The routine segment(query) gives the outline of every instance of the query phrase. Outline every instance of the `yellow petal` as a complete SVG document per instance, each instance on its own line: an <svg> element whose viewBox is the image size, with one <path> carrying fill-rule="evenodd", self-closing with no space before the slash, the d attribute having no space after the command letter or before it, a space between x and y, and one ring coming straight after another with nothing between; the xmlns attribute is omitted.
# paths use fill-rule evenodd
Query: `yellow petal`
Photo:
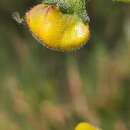
<svg viewBox="0 0 130 130"><path fill-rule="evenodd" d="M80 123L75 127L75 130L99 130L99 129L88 123L84 122Z"/></svg>

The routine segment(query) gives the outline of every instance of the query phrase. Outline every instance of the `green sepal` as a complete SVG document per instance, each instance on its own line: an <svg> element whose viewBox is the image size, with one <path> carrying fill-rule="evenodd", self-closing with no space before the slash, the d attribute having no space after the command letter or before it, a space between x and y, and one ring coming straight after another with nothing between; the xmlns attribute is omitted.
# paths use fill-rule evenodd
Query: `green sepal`
<svg viewBox="0 0 130 130"><path fill-rule="evenodd" d="M86 11L84 11L78 14L81 19L82 19L84 23L89 23L90 21L90 19Z"/></svg>
<svg viewBox="0 0 130 130"><path fill-rule="evenodd" d="M84 23L86 23L90 22L90 19L86 10L87 0L71 0L69 1L73 1L74 12L82 19Z"/></svg>
<svg viewBox="0 0 130 130"><path fill-rule="evenodd" d="M71 14L75 14L79 16L83 21L84 23L88 23L90 20L90 19L87 13L86 8L86 0L43 0L43 4L44 3L52 5L56 5L61 11L61 12Z"/></svg>
<svg viewBox="0 0 130 130"><path fill-rule="evenodd" d="M57 4L57 0L43 0L43 3L51 5L53 5Z"/></svg>
<svg viewBox="0 0 130 130"><path fill-rule="evenodd" d="M70 4L63 1L59 1L58 0L57 5L62 12L65 13L71 14L75 12L74 11Z"/></svg>

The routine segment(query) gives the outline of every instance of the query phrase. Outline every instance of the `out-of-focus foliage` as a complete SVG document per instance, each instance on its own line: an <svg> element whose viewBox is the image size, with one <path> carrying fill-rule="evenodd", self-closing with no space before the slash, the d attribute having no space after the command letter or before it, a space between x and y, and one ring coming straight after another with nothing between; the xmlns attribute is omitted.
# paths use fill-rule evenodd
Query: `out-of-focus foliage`
<svg viewBox="0 0 130 130"><path fill-rule="evenodd" d="M11 17L11 16L14 11L19 11L23 16L26 11L39 2L35 0L1 0L0 3L0 130L73 130L75 125L80 121L88 121L100 127L104 130L130 130L130 103L129 99L130 91L130 12L130 5L113 2L110 0L91 0L88 4L87 10L91 19L90 25L91 27L91 38L88 45L78 51L71 53L60 53L49 50L38 43L30 34L26 26L17 24Z"/></svg>

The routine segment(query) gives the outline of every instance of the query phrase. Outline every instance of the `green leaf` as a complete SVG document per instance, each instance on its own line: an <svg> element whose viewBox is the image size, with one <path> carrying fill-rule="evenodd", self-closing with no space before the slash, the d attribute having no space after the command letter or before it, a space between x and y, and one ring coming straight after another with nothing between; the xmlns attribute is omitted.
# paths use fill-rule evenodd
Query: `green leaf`
<svg viewBox="0 0 130 130"><path fill-rule="evenodd" d="M119 2L130 3L130 0L114 0L112 1Z"/></svg>

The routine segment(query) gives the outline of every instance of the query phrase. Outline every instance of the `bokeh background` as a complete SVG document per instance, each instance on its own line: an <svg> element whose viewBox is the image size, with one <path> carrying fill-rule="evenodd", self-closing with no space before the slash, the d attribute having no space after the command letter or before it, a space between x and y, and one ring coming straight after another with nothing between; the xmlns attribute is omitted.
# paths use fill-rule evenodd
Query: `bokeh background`
<svg viewBox="0 0 130 130"><path fill-rule="evenodd" d="M18 11L23 16L25 12L41 1L35 0L0 0L0 130L74 130L74 126L81 121L88 121L94 125L102 128L102 130L130 130L130 5L123 3L112 2L111 0L92 0L88 2L87 7L88 12L91 19L90 25L91 27L91 38L88 44L79 50L71 53L60 53L48 49L39 44L32 36L25 25L20 25L12 19L12 13Z"/></svg>

